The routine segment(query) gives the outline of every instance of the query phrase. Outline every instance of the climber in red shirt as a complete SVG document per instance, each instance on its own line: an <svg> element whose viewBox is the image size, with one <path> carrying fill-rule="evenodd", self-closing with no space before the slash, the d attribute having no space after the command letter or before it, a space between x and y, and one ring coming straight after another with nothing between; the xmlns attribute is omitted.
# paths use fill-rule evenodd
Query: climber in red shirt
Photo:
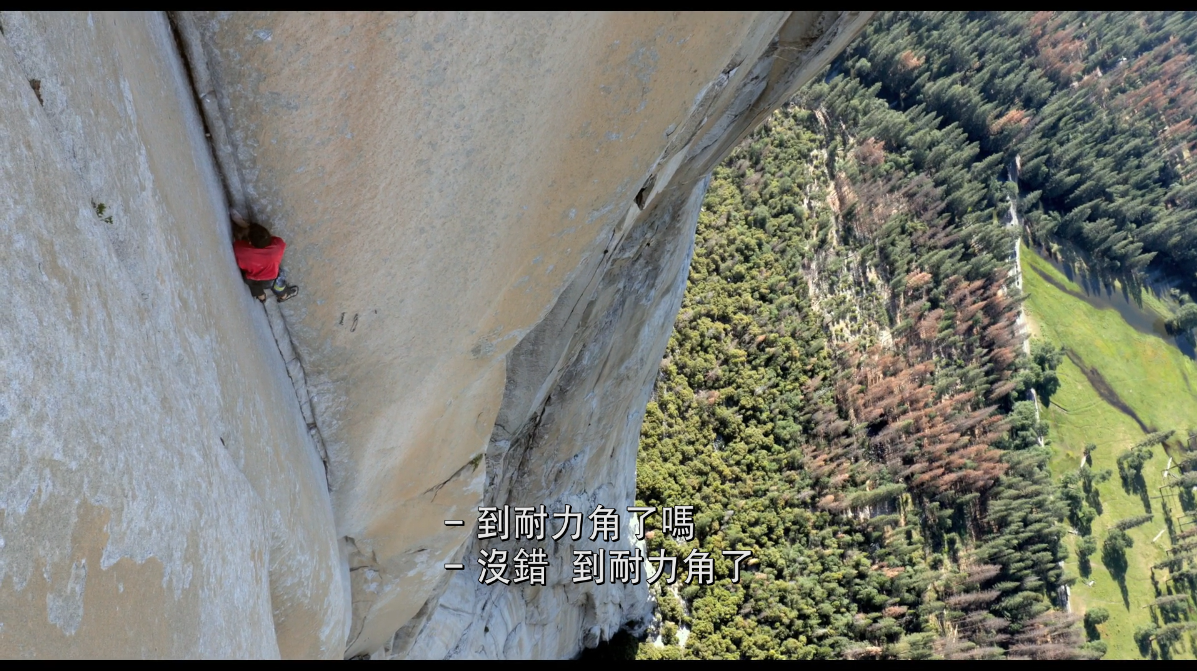
<svg viewBox="0 0 1197 671"><path fill-rule="evenodd" d="M273 292L280 303L296 296L300 287L293 285L287 286L281 266L286 244L281 238L274 236L263 226L256 223L248 224L247 236L248 240L235 240L233 244L234 255L245 281L249 285L252 295L260 301L265 301L267 288ZM244 220L234 213L233 221L244 230Z"/></svg>

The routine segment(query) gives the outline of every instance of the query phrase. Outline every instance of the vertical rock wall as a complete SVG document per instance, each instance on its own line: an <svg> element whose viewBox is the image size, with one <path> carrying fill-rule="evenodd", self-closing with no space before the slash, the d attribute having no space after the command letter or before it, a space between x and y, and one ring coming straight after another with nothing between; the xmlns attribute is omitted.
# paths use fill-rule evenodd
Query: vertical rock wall
<svg viewBox="0 0 1197 671"><path fill-rule="evenodd" d="M0 369L0 657L236 657L343 656L348 592L322 465L318 460L260 305L248 297L232 258L226 209L199 115L165 15L59 14L1 12L0 22Z"/></svg>
<svg viewBox="0 0 1197 671"><path fill-rule="evenodd" d="M569 546L554 549L551 585L541 589L479 587L473 571L449 578L441 564L478 556L471 528L445 528L442 519L476 519L478 503L623 508L632 502L639 421L683 289L704 175L736 142L842 48L868 17L834 12L708 14L420 15L177 14L178 23L232 199L289 241L288 270L303 292L282 308L305 373L319 431L327 444L338 533L350 549L353 613L348 655L379 650L415 656L567 656L644 612L642 590L569 584Z"/></svg>
<svg viewBox="0 0 1197 671"><path fill-rule="evenodd" d="M571 584L571 552L594 544L552 545L549 585L537 588L479 587L473 562L483 545L443 519L476 519L479 504L625 508L633 499L638 426L681 295L707 172L730 147L848 42L868 17L837 12L690 14L174 14L174 29L164 15L0 13L0 287L0 377L0 656L340 656L379 651L410 657L569 656L645 613L643 588ZM298 298L265 313L242 286L230 251L225 196L288 240L288 275L303 288ZM466 561L470 572L449 574L445 561Z"/></svg>

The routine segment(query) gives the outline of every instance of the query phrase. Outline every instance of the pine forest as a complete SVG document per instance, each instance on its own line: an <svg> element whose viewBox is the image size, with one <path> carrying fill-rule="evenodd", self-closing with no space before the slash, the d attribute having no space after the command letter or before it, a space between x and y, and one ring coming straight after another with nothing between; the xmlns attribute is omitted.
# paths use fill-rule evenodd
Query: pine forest
<svg viewBox="0 0 1197 671"><path fill-rule="evenodd" d="M654 584L658 621L625 651L640 658L983 659L1193 658L1197 645L1197 524L1197 370L1192 355L1197 302L1197 15L1190 13L899 13L881 13L834 64L741 144L713 174L701 213L686 294L644 418L638 467L638 506L695 505L696 538L687 541L650 531L646 549L683 557L691 550L753 550L738 582Z"/></svg>

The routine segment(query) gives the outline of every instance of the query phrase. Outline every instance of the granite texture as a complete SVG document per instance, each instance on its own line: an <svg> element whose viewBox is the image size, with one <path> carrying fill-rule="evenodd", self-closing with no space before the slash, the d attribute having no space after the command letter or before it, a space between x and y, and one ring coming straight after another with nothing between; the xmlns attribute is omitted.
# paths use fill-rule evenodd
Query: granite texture
<svg viewBox="0 0 1197 671"><path fill-rule="evenodd" d="M623 509L634 502L637 439L644 409L684 289L698 213L711 166L844 47L869 18L866 13L814 12L484 14L231 13L113 14L0 13L0 75L9 94L0 99L0 284L8 290L0 326L0 433L12 456L0 465L0 656L568 657L649 616L644 586L572 584L572 550L599 547L594 541L544 543L552 565L545 587L479 586L476 560L482 550L531 546L473 539L479 505ZM262 309L242 286L230 249L230 204L287 239L287 277L302 287L298 298ZM628 526L608 549L633 548ZM442 564L462 560L470 570L451 574Z"/></svg>

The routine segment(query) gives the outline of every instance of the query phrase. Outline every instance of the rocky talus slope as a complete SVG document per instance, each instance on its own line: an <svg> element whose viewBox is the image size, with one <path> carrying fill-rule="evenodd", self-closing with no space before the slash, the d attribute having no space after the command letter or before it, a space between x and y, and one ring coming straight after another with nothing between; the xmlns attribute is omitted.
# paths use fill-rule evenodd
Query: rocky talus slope
<svg viewBox="0 0 1197 671"><path fill-rule="evenodd" d="M170 15L46 14L0 13L0 74L11 94L0 98L1 275L8 292L0 328L0 430L10 455L0 468L0 653L10 655L550 657L570 656L646 613L644 588L570 584L571 552L588 544L547 544L552 568L545 588L480 586L472 566L482 545L444 519L476 519L478 505L627 506L633 502L635 454L645 402L681 298L706 174L735 143L845 46L869 17L843 12L608 15L174 13ZM288 240L287 274L304 289L298 298L264 313L239 283L224 212L231 203ZM472 570L447 574L446 561L465 561Z"/></svg>

